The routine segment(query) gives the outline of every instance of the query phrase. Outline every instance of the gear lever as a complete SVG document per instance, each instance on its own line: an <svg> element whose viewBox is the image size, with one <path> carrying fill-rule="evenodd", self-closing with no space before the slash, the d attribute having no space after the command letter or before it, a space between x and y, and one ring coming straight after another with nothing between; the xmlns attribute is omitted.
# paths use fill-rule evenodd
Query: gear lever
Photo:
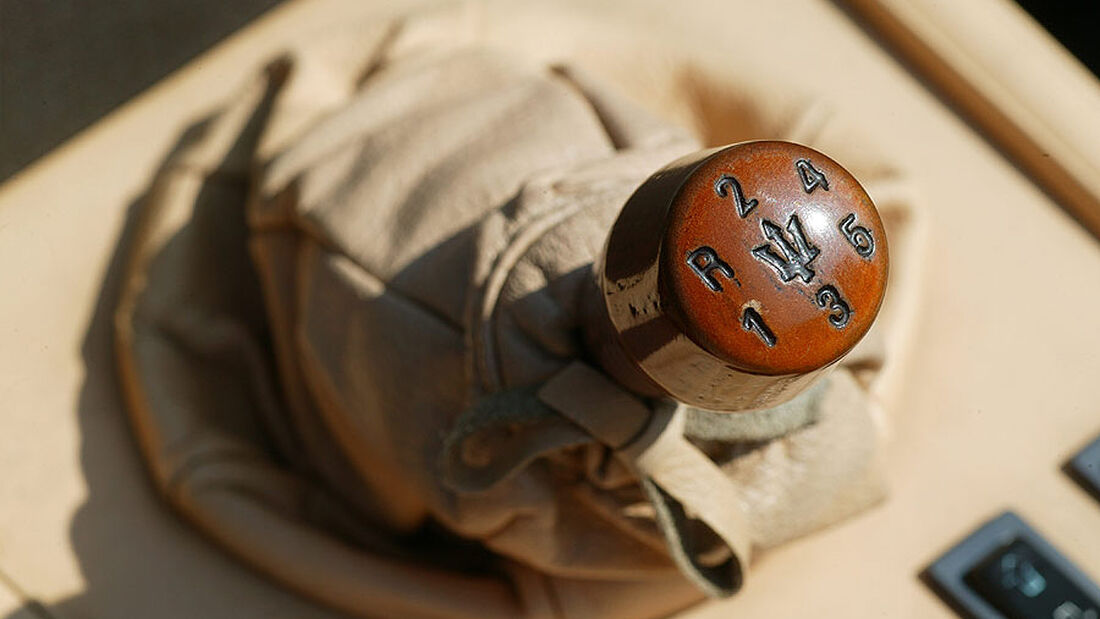
<svg viewBox="0 0 1100 619"><path fill-rule="evenodd" d="M671 397L700 408L733 412L770 407L786 401L811 384L855 346L872 325L884 295L888 270L888 249L881 221L870 198L852 175L832 159L808 147L788 142L758 140L700 152L673 162L649 177L628 200L612 229L597 274L600 295L591 295L586 319L588 347L608 373L639 395Z"/></svg>

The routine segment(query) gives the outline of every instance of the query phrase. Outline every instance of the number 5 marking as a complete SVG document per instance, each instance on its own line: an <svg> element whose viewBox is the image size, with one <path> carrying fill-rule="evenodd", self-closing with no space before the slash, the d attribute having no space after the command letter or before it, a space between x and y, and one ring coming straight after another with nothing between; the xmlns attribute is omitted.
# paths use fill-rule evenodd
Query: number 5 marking
<svg viewBox="0 0 1100 619"><path fill-rule="evenodd" d="M872 257L875 251L875 243L871 231L865 227L861 226L855 226L856 218L855 213L850 213L839 223L838 227L847 240L855 249L858 254L864 258L869 259Z"/></svg>

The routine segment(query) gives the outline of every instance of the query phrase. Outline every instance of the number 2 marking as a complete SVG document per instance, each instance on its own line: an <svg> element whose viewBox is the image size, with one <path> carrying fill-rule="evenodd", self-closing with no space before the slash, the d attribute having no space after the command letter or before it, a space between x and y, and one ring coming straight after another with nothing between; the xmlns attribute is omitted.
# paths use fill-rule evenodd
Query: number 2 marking
<svg viewBox="0 0 1100 619"><path fill-rule="evenodd" d="M816 169L808 159L799 159L795 163L803 188L806 193L811 194L820 185L825 191L829 191L829 185L826 176L820 171Z"/></svg>
<svg viewBox="0 0 1100 619"><path fill-rule="evenodd" d="M846 327L850 320L852 311L849 305L841 296L838 290L832 285L824 285L816 293L816 303L820 309L829 309L830 313L828 319L831 325L838 329Z"/></svg>
<svg viewBox="0 0 1100 619"><path fill-rule="evenodd" d="M738 215L743 219L757 206L758 202L756 199L752 199L746 200L742 189L738 181L733 176L727 175L721 175L714 184L715 191L718 196L724 198L733 195Z"/></svg>
<svg viewBox="0 0 1100 619"><path fill-rule="evenodd" d="M747 307L743 310L742 319L742 327L747 331L755 332L768 348L775 346L777 339L771 330L766 325L762 317L756 310L751 307Z"/></svg>

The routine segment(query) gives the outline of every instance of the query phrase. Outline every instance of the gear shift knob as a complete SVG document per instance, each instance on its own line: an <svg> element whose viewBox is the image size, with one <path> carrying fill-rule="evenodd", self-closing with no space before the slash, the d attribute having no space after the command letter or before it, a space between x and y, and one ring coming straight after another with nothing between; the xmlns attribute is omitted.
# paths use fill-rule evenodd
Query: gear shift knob
<svg viewBox="0 0 1100 619"><path fill-rule="evenodd" d="M671 163L644 182L628 200L612 229L598 273L602 301L589 311L587 337L590 348L608 373L642 395L671 397L697 407L723 411L740 411L774 406L796 395L854 347L874 322L884 294L888 270L887 242L878 213L865 191L847 170L814 149L788 142L756 141L700 152Z"/></svg>

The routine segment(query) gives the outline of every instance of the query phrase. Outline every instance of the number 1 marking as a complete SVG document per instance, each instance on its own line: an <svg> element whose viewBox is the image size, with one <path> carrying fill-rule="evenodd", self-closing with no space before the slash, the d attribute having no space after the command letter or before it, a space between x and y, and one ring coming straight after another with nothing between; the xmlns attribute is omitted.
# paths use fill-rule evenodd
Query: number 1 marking
<svg viewBox="0 0 1100 619"><path fill-rule="evenodd" d="M777 338L767 326L762 317L753 307L746 307L743 312L742 319L742 327L747 331L755 332L765 344L769 348L775 346Z"/></svg>

